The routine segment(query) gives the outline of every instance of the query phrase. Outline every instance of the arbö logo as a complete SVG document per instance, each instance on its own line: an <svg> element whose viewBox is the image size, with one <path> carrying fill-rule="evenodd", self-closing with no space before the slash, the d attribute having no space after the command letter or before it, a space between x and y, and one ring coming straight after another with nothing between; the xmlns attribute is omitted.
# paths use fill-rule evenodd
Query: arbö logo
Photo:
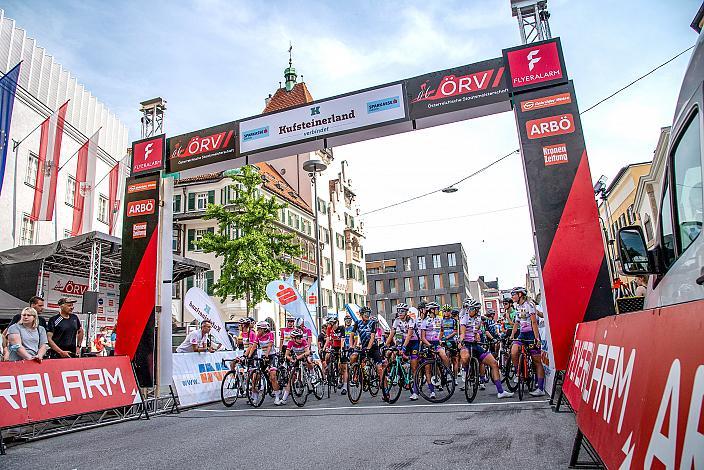
<svg viewBox="0 0 704 470"><path fill-rule="evenodd" d="M551 136L573 133L575 130L573 115L568 113L563 115L553 116L545 118L533 120L529 120L526 124L526 130L529 139L538 139Z"/></svg>
<svg viewBox="0 0 704 470"><path fill-rule="evenodd" d="M155 199L148 199L146 200L142 200L129 202L127 208L127 216L130 217L153 214L155 210Z"/></svg>
<svg viewBox="0 0 704 470"><path fill-rule="evenodd" d="M540 51L536 49L536 50L531 51L527 54L528 66L528 67L531 72L534 68L535 64L541 60L541 58L540 57L536 57L539 53Z"/></svg>
<svg viewBox="0 0 704 470"><path fill-rule="evenodd" d="M269 137L269 126L259 128L250 130L243 133L242 138L242 142L246 142L259 139Z"/></svg>
<svg viewBox="0 0 704 470"><path fill-rule="evenodd" d="M370 114L382 111L396 108L400 107L399 97L397 96L368 102L367 103L367 113Z"/></svg>

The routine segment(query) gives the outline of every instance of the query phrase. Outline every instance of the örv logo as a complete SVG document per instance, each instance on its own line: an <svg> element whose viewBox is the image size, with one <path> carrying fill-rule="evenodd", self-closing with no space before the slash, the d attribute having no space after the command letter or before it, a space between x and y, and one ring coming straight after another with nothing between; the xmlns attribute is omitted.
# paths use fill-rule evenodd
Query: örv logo
<svg viewBox="0 0 704 470"><path fill-rule="evenodd" d="M137 216L153 214L155 211L155 199L144 199L146 200L133 201L128 203L127 210L127 217L133 217Z"/></svg>
<svg viewBox="0 0 704 470"><path fill-rule="evenodd" d="M572 133L575 131L574 119L572 114L568 113L562 115L552 116L544 118L527 121L526 126L527 134L529 139L538 139L551 136Z"/></svg>

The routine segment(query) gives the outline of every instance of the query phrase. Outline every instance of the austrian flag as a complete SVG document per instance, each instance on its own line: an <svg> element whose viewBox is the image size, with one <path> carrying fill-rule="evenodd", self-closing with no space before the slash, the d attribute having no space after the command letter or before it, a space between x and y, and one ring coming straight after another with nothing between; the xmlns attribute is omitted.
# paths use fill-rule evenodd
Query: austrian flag
<svg viewBox="0 0 704 470"><path fill-rule="evenodd" d="M98 144L98 137L100 130L99 128L93 135L78 151L78 161L76 173L76 186L74 194L74 208L71 235L75 236L92 231L92 226L94 207L94 193Z"/></svg>
<svg viewBox="0 0 704 470"><path fill-rule="evenodd" d="M41 132L38 165L35 183L35 190L31 218L36 221L52 221L55 203L60 153L65 117L68 105L68 100L41 124Z"/></svg>

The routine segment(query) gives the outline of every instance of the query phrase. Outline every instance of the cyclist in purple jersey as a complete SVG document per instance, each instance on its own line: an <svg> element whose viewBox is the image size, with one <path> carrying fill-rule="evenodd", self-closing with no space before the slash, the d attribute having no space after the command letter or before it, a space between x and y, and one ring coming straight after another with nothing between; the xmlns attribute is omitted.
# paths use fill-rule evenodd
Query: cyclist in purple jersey
<svg viewBox="0 0 704 470"><path fill-rule="evenodd" d="M441 327L440 318L437 317L437 309L433 307L428 309L425 318L421 321L420 328L421 337L420 338L422 346L435 352L439 347L440 331ZM425 368L426 381L430 392L430 398L435 398L434 384L432 382L430 363ZM452 308L448 305L443 305L443 311L450 311Z"/></svg>
<svg viewBox="0 0 704 470"><path fill-rule="evenodd" d="M463 346L460 353L462 364L466 375L469 365L470 350L480 363L490 367L492 378L497 390L497 395L498 399L512 397L513 393L503 390L498 364L496 360L492 354L479 345L482 322L479 312L481 305L478 301L473 301L466 310L466 314L460 319L460 336L463 340Z"/></svg>
<svg viewBox="0 0 704 470"><path fill-rule="evenodd" d="M527 297L527 290L522 287L516 287L511 292L512 297L516 311L514 324L511 338L515 339L518 332L517 341L513 342L511 350L512 361L515 369L518 367L518 357L520 349L520 343L532 342L528 349L535 367L537 379L537 388L529 393L535 397L545 395L544 387L545 373L542 362L540 340L537 318L537 312L535 306Z"/></svg>

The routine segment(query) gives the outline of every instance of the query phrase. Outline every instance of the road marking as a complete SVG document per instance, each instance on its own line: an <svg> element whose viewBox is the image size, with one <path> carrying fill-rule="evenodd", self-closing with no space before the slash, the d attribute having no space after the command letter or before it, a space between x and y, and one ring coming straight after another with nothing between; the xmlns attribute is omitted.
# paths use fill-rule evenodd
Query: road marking
<svg viewBox="0 0 704 470"><path fill-rule="evenodd" d="M323 411L346 410L383 409L390 410L400 408L446 407L459 406L467 406L471 407L484 406L498 406L516 404L529 404L536 403L543 404L549 402L546 398L545 400L523 401L509 401L493 403L465 403L417 404L395 405L378 405L356 406L357 405L335 407L283 408L255 408L251 407L242 409L195 409L191 411L200 412L229 413L233 412L272 411Z"/></svg>

